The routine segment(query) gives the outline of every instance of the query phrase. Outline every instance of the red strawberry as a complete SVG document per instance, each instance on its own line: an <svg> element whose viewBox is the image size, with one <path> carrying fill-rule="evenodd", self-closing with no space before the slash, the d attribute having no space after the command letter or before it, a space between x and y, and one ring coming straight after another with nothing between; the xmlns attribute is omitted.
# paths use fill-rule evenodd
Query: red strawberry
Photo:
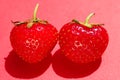
<svg viewBox="0 0 120 80"><path fill-rule="evenodd" d="M33 19L29 21L23 22L18 22L20 21L14 22L12 22L16 25L15 26L12 30L10 34L10 38L11 44L12 46L14 51L25 61L29 63L36 63L40 61L46 57L51 51L53 49L57 42L58 37L58 33L57 29L46 21L42 20L40 20L37 18L36 17L36 13L38 8L38 4L37 4L35 9Z"/></svg>
<svg viewBox="0 0 120 80"><path fill-rule="evenodd" d="M73 20L73 21L68 23L64 25L60 31L59 38L59 44L62 51L68 59L72 60L73 62L80 63L86 63L94 61L100 58L105 50L108 44L109 39L108 38L108 34L106 30L102 27L102 24L92 24L88 23L89 20L94 14L95 13L91 13L86 19L86 20L83 24L83 22L76 21L78 20Z"/></svg>

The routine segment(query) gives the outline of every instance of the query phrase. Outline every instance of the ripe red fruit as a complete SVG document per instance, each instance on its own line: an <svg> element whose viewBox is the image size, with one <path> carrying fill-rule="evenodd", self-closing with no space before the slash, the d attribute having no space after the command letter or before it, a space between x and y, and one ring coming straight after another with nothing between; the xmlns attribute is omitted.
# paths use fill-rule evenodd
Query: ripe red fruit
<svg viewBox="0 0 120 80"><path fill-rule="evenodd" d="M36 17L36 13L38 8L38 4L37 4L35 9L33 19L29 21L23 22L18 22L20 21L14 22L12 22L16 25L15 26L12 30L10 34L10 38L11 44L12 46L14 51L25 61L29 63L36 63L40 61L46 57L51 51L53 49L57 42L58 37L58 33L57 29L46 21L42 20L40 20L37 18Z"/></svg>
<svg viewBox="0 0 120 80"><path fill-rule="evenodd" d="M83 22L76 21L78 20L73 20L73 21L66 24L61 28L59 35L59 44L62 51L65 55L67 58L76 63L86 63L94 61L100 58L105 50L108 44L108 42L109 40L107 31L102 27L102 24L92 24L88 23L89 19L95 14L93 13L91 13L86 19L86 20L83 24Z"/></svg>

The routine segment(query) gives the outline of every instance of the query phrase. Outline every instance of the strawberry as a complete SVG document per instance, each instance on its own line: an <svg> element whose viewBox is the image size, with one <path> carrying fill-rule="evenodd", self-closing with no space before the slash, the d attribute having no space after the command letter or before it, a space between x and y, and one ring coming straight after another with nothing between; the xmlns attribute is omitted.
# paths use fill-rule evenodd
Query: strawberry
<svg viewBox="0 0 120 80"><path fill-rule="evenodd" d="M59 35L59 44L63 54L69 59L74 62L77 63L88 63L96 60L100 58L104 52L108 44L108 42L109 40L107 31L101 26L104 24L92 24L88 23L90 19L94 14L95 13L91 13L86 19L85 22L80 22L76 20L72 20L72 21L64 25L61 29Z"/></svg>
<svg viewBox="0 0 120 80"><path fill-rule="evenodd" d="M42 20L38 20L40 19L36 18L36 14L39 4L37 4L34 11L33 19L23 22L18 22L20 21L12 22L16 25L15 26L12 30L10 34L10 41L14 51L18 54L18 56L22 58L25 61L29 63L35 63L39 62L45 58L52 50L56 44L57 42L58 36L58 32L56 28L52 25L46 21Z"/></svg>

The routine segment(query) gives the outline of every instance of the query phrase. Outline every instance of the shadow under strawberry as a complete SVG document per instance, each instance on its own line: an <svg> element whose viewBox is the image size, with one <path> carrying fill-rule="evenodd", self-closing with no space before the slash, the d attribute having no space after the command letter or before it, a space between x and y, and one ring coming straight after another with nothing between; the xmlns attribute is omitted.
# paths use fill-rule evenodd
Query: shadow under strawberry
<svg viewBox="0 0 120 80"><path fill-rule="evenodd" d="M77 64L70 61L62 54L61 55L61 51L59 49L53 56L52 66L54 71L55 71L56 74L65 78L81 78L87 76L91 74L99 68L101 62L101 58L96 61L85 64Z"/></svg>
<svg viewBox="0 0 120 80"><path fill-rule="evenodd" d="M51 62L51 57L53 56L49 55L45 58L45 59L38 63L34 64L30 64L25 62L20 58L18 57L16 53L12 50L6 59L5 64L5 68L8 73L12 76L18 78L28 79L36 77L41 75L46 71L49 66Z"/></svg>

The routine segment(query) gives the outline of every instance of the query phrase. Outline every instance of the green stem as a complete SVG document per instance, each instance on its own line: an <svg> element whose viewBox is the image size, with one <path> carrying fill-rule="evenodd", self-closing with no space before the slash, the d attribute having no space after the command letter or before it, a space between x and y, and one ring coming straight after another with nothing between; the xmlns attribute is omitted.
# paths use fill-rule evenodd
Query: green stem
<svg viewBox="0 0 120 80"><path fill-rule="evenodd" d="M93 13L89 14L86 18L86 19L84 23L87 24L89 23L89 21L94 14L95 16L95 13Z"/></svg>
<svg viewBox="0 0 120 80"><path fill-rule="evenodd" d="M37 2L35 9L34 10L32 21L31 19L30 21L27 25L28 28L31 28L34 23L34 22L38 21L36 16L39 5Z"/></svg>
<svg viewBox="0 0 120 80"><path fill-rule="evenodd" d="M89 21L94 14L95 16L95 13L90 13L86 18L86 19L84 23L87 27L91 28L92 26L93 25L89 24Z"/></svg>
<svg viewBox="0 0 120 80"><path fill-rule="evenodd" d="M35 9L34 8L33 20L33 21L37 21L37 17L36 16L39 5L37 2Z"/></svg>

